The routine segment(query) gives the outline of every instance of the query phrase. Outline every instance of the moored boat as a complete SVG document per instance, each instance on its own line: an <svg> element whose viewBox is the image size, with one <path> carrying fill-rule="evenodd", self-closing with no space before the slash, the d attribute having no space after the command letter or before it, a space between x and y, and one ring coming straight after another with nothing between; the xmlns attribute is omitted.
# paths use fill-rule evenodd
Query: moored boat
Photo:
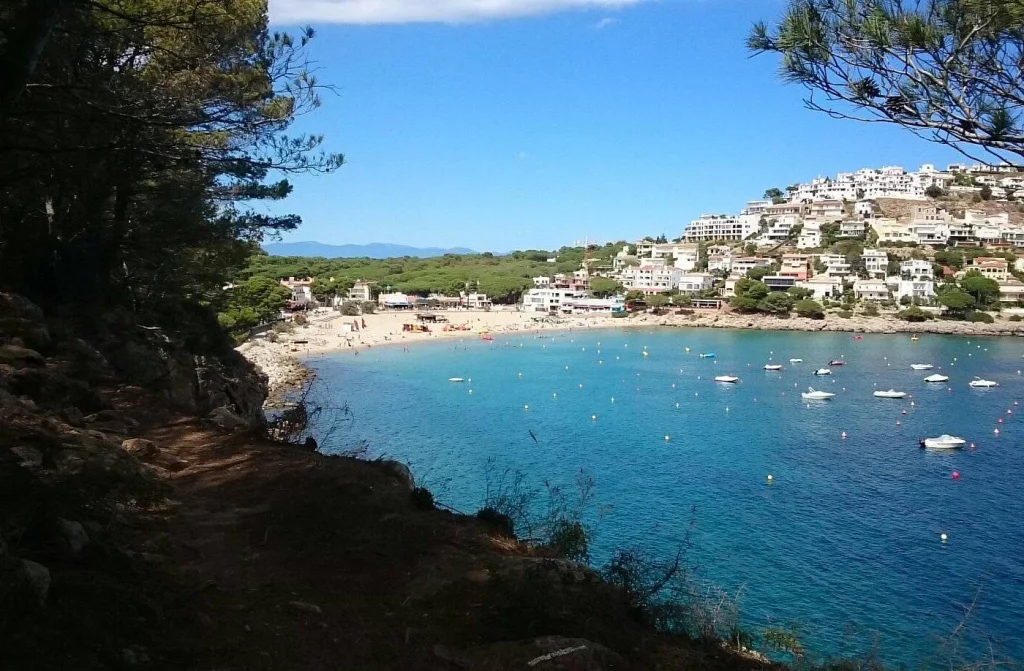
<svg viewBox="0 0 1024 671"><path fill-rule="evenodd" d="M703 353L699 354L700 358L716 358L716 354L714 352L710 352L708 353Z"/></svg>
<svg viewBox="0 0 1024 671"><path fill-rule="evenodd" d="M808 387L808 392L800 393L803 400L828 400L836 395L833 393L815 390L814 388Z"/></svg>
<svg viewBox="0 0 1024 671"><path fill-rule="evenodd" d="M886 391L875 391L873 394L874 397L882 398L901 399L907 396L906 392L896 391L892 389Z"/></svg>
<svg viewBox="0 0 1024 671"><path fill-rule="evenodd" d="M778 371L783 369L782 365L778 364L767 364L764 366L764 370L769 371Z"/></svg>
<svg viewBox="0 0 1024 671"><path fill-rule="evenodd" d="M925 370L930 370L935 367L931 364L911 364L911 368L918 371Z"/></svg>
<svg viewBox="0 0 1024 671"><path fill-rule="evenodd" d="M790 361L790 363L802 363L803 361L803 359L799 358L792 358L788 361Z"/></svg>
<svg viewBox="0 0 1024 671"><path fill-rule="evenodd" d="M730 383L735 383L739 381L739 377L727 375L723 375L721 376L716 376L713 380L717 382Z"/></svg>
<svg viewBox="0 0 1024 671"><path fill-rule="evenodd" d="M819 368L814 373L815 376L819 376L832 375L832 371L827 368Z"/></svg>
<svg viewBox="0 0 1024 671"><path fill-rule="evenodd" d="M976 378L969 382L969 386L973 388L984 388L995 387L999 386L997 382L991 380L987 380L980 378Z"/></svg>
<svg viewBox="0 0 1024 671"><path fill-rule="evenodd" d="M925 382L933 383L940 382L945 382L949 380L949 377L944 375L938 374L934 374L924 378Z"/></svg>
<svg viewBox="0 0 1024 671"><path fill-rule="evenodd" d="M464 378L460 377L453 377L448 379L449 382L458 383L464 382Z"/></svg>
<svg viewBox="0 0 1024 671"><path fill-rule="evenodd" d="M845 362L841 360L836 359L829 362L829 365L834 366L840 366L844 365Z"/></svg>
<svg viewBox="0 0 1024 671"><path fill-rule="evenodd" d="M937 437L921 439L920 443L921 447L933 449L958 449L962 448L966 445L966 441L961 438L947 434L943 434Z"/></svg>

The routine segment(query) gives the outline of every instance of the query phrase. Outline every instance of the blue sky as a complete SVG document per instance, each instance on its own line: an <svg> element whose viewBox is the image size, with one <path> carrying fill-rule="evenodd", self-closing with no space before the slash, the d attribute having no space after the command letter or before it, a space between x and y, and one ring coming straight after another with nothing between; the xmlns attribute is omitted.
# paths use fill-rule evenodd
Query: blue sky
<svg viewBox="0 0 1024 671"><path fill-rule="evenodd" d="M784 8L783 0L270 0L275 27L311 24L319 33L311 48L320 80L338 87L320 110L296 123L295 131L325 133L330 150L344 152L348 164L329 177L297 177L293 196L270 211L301 214L305 224L284 241L314 240L331 244L382 242L499 251L528 248L554 248L586 238L603 241L661 234L676 237L688 221L705 212L735 212L766 189L858 167L898 164L912 170L925 161L942 165L960 156L891 126L835 120L803 109L800 88L781 84L773 56L749 57L743 42L754 20L776 18Z"/></svg>

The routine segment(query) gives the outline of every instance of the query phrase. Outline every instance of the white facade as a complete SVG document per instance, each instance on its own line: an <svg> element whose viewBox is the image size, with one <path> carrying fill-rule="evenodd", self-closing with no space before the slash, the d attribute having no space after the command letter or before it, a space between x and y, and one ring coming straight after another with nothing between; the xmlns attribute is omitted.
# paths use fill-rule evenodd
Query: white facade
<svg viewBox="0 0 1024 671"><path fill-rule="evenodd" d="M900 272L901 276L913 279L920 278L926 278L931 279L934 275L934 270L931 262L926 260L912 259L900 262Z"/></svg>
<svg viewBox="0 0 1024 671"><path fill-rule="evenodd" d="M771 258L755 257L741 257L732 260L731 271L736 274L744 275L754 268L762 267L766 268L770 266L772 262Z"/></svg>
<svg viewBox="0 0 1024 671"><path fill-rule="evenodd" d="M855 220L851 221L843 221L840 225L839 237L849 238L850 237L862 237L866 234L867 223L862 220Z"/></svg>
<svg viewBox="0 0 1024 671"><path fill-rule="evenodd" d="M719 271L728 273L732 270L733 258L731 255L726 255L708 256L708 271Z"/></svg>
<svg viewBox="0 0 1024 671"><path fill-rule="evenodd" d="M934 281L930 279L922 279L904 280L900 280L897 286L896 295L896 300L902 300L903 296L908 296L912 299L916 298L920 300L929 300L935 297L934 286Z"/></svg>
<svg viewBox="0 0 1024 671"><path fill-rule="evenodd" d="M731 240L744 240L758 230L759 215L705 215L691 222L684 231L683 236L688 241Z"/></svg>
<svg viewBox="0 0 1024 671"><path fill-rule="evenodd" d="M842 293L842 281L838 279L824 276L817 276L810 279L796 282L796 286L812 291L812 298L819 300L827 298L839 297Z"/></svg>
<svg viewBox="0 0 1024 671"><path fill-rule="evenodd" d="M683 275L679 278L677 286L680 292L686 294L695 294L701 291L712 289L714 284L714 276L707 273L689 273Z"/></svg>
<svg viewBox="0 0 1024 671"><path fill-rule="evenodd" d="M820 224L815 221L805 221L802 229L797 241L797 247L800 249L814 249L821 247L821 239Z"/></svg>
<svg viewBox="0 0 1024 671"><path fill-rule="evenodd" d="M523 295L523 310L534 312L559 312L564 302L588 299L588 292L563 288L532 288Z"/></svg>
<svg viewBox="0 0 1024 671"><path fill-rule="evenodd" d="M854 282L853 290L856 298L859 300L884 301L889 299L889 291L888 286L884 280L878 280L872 279L868 280L860 279Z"/></svg>
<svg viewBox="0 0 1024 671"><path fill-rule="evenodd" d="M665 293L677 287L683 271L677 268L667 268L663 266L640 266L628 268L621 273L619 280L627 290L635 290L650 294Z"/></svg>
<svg viewBox="0 0 1024 671"><path fill-rule="evenodd" d="M862 256L862 261L868 276L874 279L885 278L888 266L888 257L886 252L880 250L870 249L864 249Z"/></svg>

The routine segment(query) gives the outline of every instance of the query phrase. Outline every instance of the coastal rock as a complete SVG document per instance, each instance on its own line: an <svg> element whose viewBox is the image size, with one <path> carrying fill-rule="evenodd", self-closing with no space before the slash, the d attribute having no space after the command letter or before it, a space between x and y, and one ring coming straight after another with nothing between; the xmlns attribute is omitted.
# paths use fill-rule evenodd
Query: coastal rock
<svg viewBox="0 0 1024 671"><path fill-rule="evenodd" d="M231 431L248 427L247 421L235 413L228 407L221 407L213 410L207 416L214 424L226 430Z"/></svg>
<svg viewBox="0 0 1024 671"><path fill-rule="evenodd" d="M436 657L459 668L477 671L508 671L534 668L564 671L591 671L620 670L629 668L625 659L610 649L585 639L556 636L545 636L526 640L502 642L461 650L452 649L440 644L433 649Z"/></svg>
<svg viewBox="0 0 1024 671"><path fill-rule="evenodd" d="M150 458L156 455L158 450L155 444L150 440L139 438L131 438L122 442L121 447L124 451L138 458Z"/></svg>
<svg viewBox="0 0 1024 671"><path fill-rule="evenodd" d="M16 565L13 583L15 592L20 598L21 605L26 606L40 608L45 606L51 583L50 571L45 566L26 559L20 559Z"/></svg>
<svg viewBox="0 0 1024 671"><path fill-rule="evenodd" d="M0 345L0 364L6 364L18 368L33 366L42 367L46 364L44 357L38 352L32 349L12 344Z"/></svg>
<svg viewBox="0 0 1024 671"><path fill-rule="evenodd" d="M61 415L67 423L76 426L80 426L86 423L85 417L81 411L77 407L71 406L67 406L61 411Z"/></svg>
<svg viewBox="0 0 1024 671"><path fill-rule="evenodd" d="M82 524L78 522L57 518L57 528L63 549L67 552L68 555L74 558L80 555L90 540L89 536Z"/></svg>
<svg viewBox="0 0 1024 671"><path fill-rule="evenodd" d="M379 467L394 478L404 487L411 491L415 486L415 481L411 471L406 464L392 460L384 460L379 462Z"/></svg>

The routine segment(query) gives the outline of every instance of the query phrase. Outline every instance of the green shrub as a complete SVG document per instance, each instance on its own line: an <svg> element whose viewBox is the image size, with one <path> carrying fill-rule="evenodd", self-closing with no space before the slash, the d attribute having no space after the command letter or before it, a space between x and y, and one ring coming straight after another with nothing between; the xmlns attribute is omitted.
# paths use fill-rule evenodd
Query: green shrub
<svg viewBox="0 0 1024 671"><path fill-rule="evenodd" d="M1014 314L1009 317L1009 321L1014 322L1019 322L1023 320L1024 320L1021 315Z"/></svg>
<svg viewBox="0 0 1024 671"><path fill-rule="evenodd" d="M966 320L970 322L981 323L986 323L990 324L995 322L994 318L985 312L975 311L970 313L966 316Z"/></svg>
<svg viewBox="0 0 1024 671"><path fill-rule="evenodd" d="M513 521L510 516L500 512L491 507L485 507L477 512L476 519L492 529L510 538L515 538L515 530Z"/></svg>
<svg viewBox="0 0 1024 671"><path fill-rule="evenodd" d="M799 316L814 319L822 319L825 317L823 306L815 301L810 299L804 299L797 302L793 309Z"/></svg>
<svg viewBox="0 0 1024 671"><path fill-rule="evenodd" d="M919 307L913 306L902 311L898 314L899 318L905 321L912 322L923 322L933 317L930 314L922 310Z"/></svg>
<svg viewBox="0 0 1024 671"><path fill-rule="evenodd" d="M871 317L876 317L880 315L879 309L876 305L872 303L867 303L864 307L862 311L863 315Z"/></svg>
<svg viewBox="0 0 1024 671"><path fill-rule="evenodd" d="M853 312L847 309L842 309L836 313L840 318L847 319L853 317Z"/></svg>
<svg viewBox="0 0 1024 671"><path fill-rule="evenodd" d="M355 302L345 302L341 307L341 314L345 316L355 316L360 314L359 304Z"/></svg>
<svg viewBox="0 0 1024 671"><path fill-rule="evenodd" d="M559 520L552 525L546 547L560 557L582 563L588 563L590 558L588 533L583 524L577 521Z"/></svg>

